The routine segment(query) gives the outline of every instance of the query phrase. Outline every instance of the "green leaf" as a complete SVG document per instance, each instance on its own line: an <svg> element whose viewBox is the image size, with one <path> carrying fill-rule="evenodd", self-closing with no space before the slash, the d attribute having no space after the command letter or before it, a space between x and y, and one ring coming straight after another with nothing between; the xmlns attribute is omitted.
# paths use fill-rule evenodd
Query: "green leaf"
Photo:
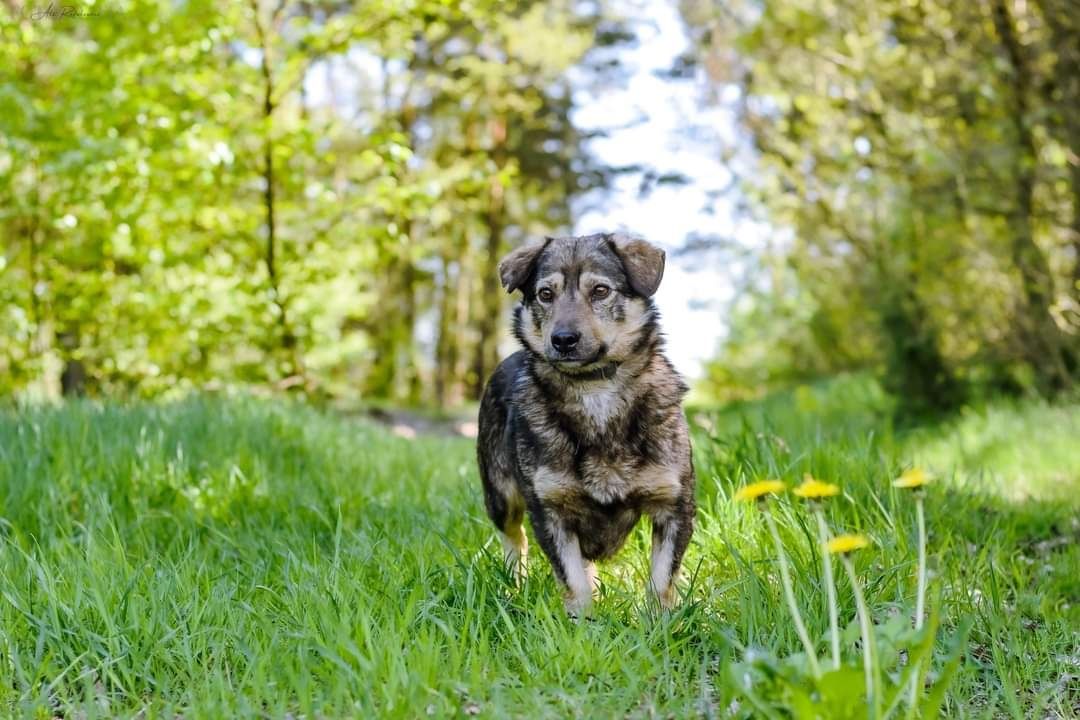
<svg viewBox="0 0 1080 720"><path fill-rule="evenodd" d="M946 693L958 671L966 649L967 636L972 624L971 618L965 618L961 623L953 640L953 647L935 684L920 705L920 713L922 718L937 718Z"/></svg>

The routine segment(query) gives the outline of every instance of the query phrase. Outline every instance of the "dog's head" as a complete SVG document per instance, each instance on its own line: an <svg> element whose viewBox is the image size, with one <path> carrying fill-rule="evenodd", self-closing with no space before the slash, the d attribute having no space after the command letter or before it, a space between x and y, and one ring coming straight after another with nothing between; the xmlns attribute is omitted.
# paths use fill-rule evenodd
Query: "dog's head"
<svg viewBox="0 0 1080 720"><path fill-rule="evenodd" d="M568 374L584 372L607 363L622 362L639 349L639 341L656 323L651 298L660 284L665 264L665 252L644 240L620 234L605 234L580 237L547 238L529 242L510 253L499 264L500 280L509 293L520 289L524 297L515 317L515 333L527 349Z"/></svg>

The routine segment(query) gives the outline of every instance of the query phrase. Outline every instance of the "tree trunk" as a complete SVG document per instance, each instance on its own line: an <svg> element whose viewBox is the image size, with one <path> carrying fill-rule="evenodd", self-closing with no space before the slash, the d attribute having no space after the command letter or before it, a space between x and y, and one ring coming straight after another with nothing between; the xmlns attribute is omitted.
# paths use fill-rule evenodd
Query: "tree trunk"
<svg viewBox="0 0 1080 720"><path fill-rule="evenodd" d="M1074 301L1080 300L1080 6L1073 0L1042 0L1041 4L1044 18L1050 32L1052 46L1056 57L1054 69L1054 84L1060 97L1056 99L1061 123L1061 138L1069 153L1068 162L1073 211L1070 225L1071 243L1074 253L1071 293ZM1049 104L1054 104L1055 98L1049 98Z"/></svg>
<svg viewBox="0 0 1080 720"><path fill-rule="evenodd" d="M444 252L441 261L439 305L439 315L434 363L434 400L441 407L452 405L454 386L456 380L455 371L457 360L457 325L455 313L455 300L453 276L451 270L452 260L449 252Z"/></svg>
<svg viewBox="0 0 1080 720"><path fill-rule="evenodd" d="M406 214L399 217L399 222L403 228L404 246L402 254L403 264L401 276L400 295L402 308L399 352L397 360L398 364L395 374L402 385L397 395L410 403L415 403L419 401L421 393L421 381L418 363L415 334L418 311L416 295L417 274L411 251L413 224L411 218Z"/></svg>
<svg viewBox="0 0 1080 720"><path fill-rule="evenodd" d="M1035 241L1032 223L1037 153L1029 118L1028 93L1032 85L1032 74L1018 37L1005 0L991 0L991 9L995 28L1010 66L1011 117L1017 145L1016 150L1014 197L1015 207L1009 214L1009 225L1012 238L1012 259L1020 274L1024 305L1020 319L1020 338L1029 362L1036 373L1040 387L1045 392L1059 391L1070 383L1062 334L1049 311L1054 301L1053 279L1047 258Z"/></svg>
<svg viewBox="0 0 1080 720"><path fill-rule="evenodd" d="M363 395L382 398L392 396L394 392L397 350L397 324L400 314L395 306L388 304L396 301L396 281L399 270L396 262L389 262L385 268L380 268L380 272L385 273L384 281L375 285L380 306L388 309L376 317L366 318L363 327L372 347L373 357L364 377Z"/></svg>
<svg viewBox="0 0 1080 720"><path fill-rule="evenodd" d="M487 380L497 363L497 327L501 304L501 295L497 278L497 266L499 259L502 240L501 226L494 214L490 213L488 219L488 234L483 261L481 265L481 292L479 305L480 313L477 324L478 337L473 359L472 375L473 397L478 399Z"/></svg>
<svg viewBox="0 0 1080 720"><path fill-rule="evenodd" d="M495 118L490 123L490 132L495 145L493 156L496 166L495 176L490 180L488 209L486 214L487 238L483 260L481 264L481 292L480 305L481 313L477 327L479 335L474 357L472 373L474 379L473 396L478 399L486 382L498 363L498 322L501 312L502 302L497 269L502 249L504 217L504 190L500 175L506 164L505 141L507 131L504 118Z"/></svg>
<svg viewBox="0 0 1080 720"><path fill-rule="evenodd" d="M273 115L277 105L274 96L274 82L270 58L270 43L260 18L258 0L252 0L251 4L261 51L261 72L263 80L263 180L264 184L263 199L267 231L264 252L264 262L267 270L272 302L276 310L281 349L285 351L287 363L286 377L303 374L297 351L296 337L289 323L287 303L280 288L277 260L276 235L277 222L275 189L276 181L273 150ZM279 5L271 17L271 28L275 24L283 6Z"/></svg>
<svg viewBox="0 0 1080 720"><path fill-rule="evenodd" d="M27 233L28 251L27 258L28 296L32 331L29 336L28 358L32 360L41 350L39 340L43 318L40 301L38 295L39 271L39 261L38 257L39 247L38 237L39 227L38 207L41 201L35 191L35 197L36 201L27 220Z"/></svg>
<svg viewBox="0 0 1080 720"><path fill-rule="evenodd" d="M86 388L86 371L84 363L74 355L80 344L78 330L69 329L58 334L57 338L63 357L63 370L60 377L61 393L64 397L84 396Z"/></svg>
<svg viewBox="0 0 1080 720"><path fill-rule="evenodd" d="M471 336L470 332L472 311L475 294L473 286L476 280L475 262L476 258L467 237L463 239L464 251L459 257L454 316L453 352L451 354L453 361L453 382L455 390L455 400L459 401L476 395L469 382L470 358L468 353Z"/></svg>

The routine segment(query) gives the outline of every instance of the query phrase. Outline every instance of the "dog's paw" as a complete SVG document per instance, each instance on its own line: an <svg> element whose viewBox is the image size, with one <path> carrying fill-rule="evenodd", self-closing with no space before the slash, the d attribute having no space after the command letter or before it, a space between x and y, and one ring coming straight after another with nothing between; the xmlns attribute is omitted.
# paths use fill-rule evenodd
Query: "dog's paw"
<svg viewBox="0 0 1080 720"><path fill-rule="evenodd" d="M591 594L577 595L570 594L564 598L564 607L569 617L576 620L587 618L591 611L593 600Z"/></svg>
<svg viewBox="0 0 1080 720"><path fill-rule="evenodd" d="M646 593L648 597L656 602L662 610L668 611L674 609L678 603L678 596L674 583L659 591L650 583L647 588Z"/></svg>

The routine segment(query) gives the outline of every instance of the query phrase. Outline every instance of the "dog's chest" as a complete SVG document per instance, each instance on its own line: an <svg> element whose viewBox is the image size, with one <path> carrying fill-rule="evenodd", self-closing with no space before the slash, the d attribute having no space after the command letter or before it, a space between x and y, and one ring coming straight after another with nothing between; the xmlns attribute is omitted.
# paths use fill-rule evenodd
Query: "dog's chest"
<svg viewBox="0 0 1080 720"><path fill-rule="evenodd" d="M581 431L578 442L586 446L579 456L578 470L582 489L593 499L605 504L625 499L632 494L638 483L637 470L640 466L640 448L633 447L626 441L624 429L628 404L620 388L611 384L602 384L581 391L577 399L577 423Z"/></svg>
<svg viewBox="0 0 1080 720"><path fill-rule="evenodd" d="M616 462L603 458L586 456L580 466L580 480L583 491L594 500L603 504L607 504L626 499L633 491L638 483L634 469L627 462Z"/></svg>
<svg viewBox="0 0 1080 720"><path fill-rule="evenodd" d="M657 503L664 504L679 496L681 484L678 470L668 466L651 463L642 464L635 461L614 461L604 458L586 457L581 464L579 480L581 490L596 502L606 505L631 500L642 503L646 506Z"/></svg>
<svg viewBox="0 0 1080 720"><path fill-rule="evenodd" d="M612 422L624 411L626 404L619 387L609 384L605 384L592 388L581 390L578 397L578 413L579 419L587 431L596 434L604 433Z"/></svg>

